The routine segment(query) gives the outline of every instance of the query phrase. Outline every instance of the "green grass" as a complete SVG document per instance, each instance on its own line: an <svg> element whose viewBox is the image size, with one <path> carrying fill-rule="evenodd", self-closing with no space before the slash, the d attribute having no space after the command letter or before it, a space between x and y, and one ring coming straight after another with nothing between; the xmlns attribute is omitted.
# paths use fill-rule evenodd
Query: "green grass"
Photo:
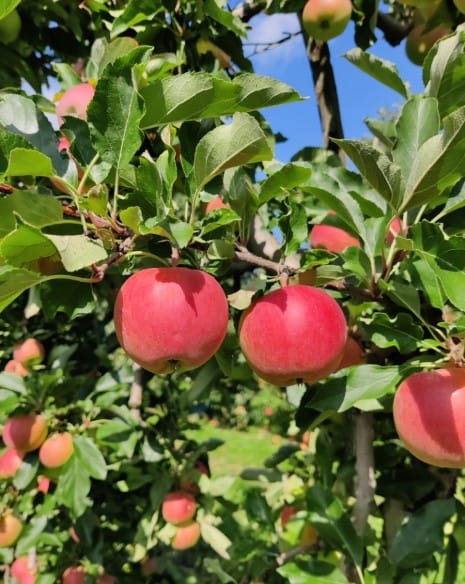
<svg viewBox="0 0 465 584"><path fill-rule="evenodd" d="M239 430L219 428L206 423L199 430L189 430L188 436L200 443L213 438L223 440L224 444L209 453L210 465L213 478L230 474L236 475L246 468L253 467L262 467L266 459L274 453L279 446L283 444L284 439L267 431L253 427L243 431Z"/></svg>

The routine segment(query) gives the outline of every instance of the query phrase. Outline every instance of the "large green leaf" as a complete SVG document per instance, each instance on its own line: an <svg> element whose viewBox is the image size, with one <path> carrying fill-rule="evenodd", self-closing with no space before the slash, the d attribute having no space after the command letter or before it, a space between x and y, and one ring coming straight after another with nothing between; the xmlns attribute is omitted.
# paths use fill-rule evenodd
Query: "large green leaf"
<svg viewBox="0 0 465 584"><path fill-rule="evenodd" d="M286 195L293 188L307 182L311 175L312 169L308 163L300 162L295 162L282 165L267 177L260 185L260 204L263 204L269 200L279 195Z"/></svg>
<svg viewBox="0 0 465 584"><path fill-rule="evenodd" d="M344 57L363 71L378 81L382 83L391 89L397 92L403 97L408 98L410 94L409 86L401 77L395 64L379 58L374 55L362 50L359 48L354 48L347 52Z"/></svg>
<svg viewBox="0 0 465 584"><path fill-rule="evenodd" d="M4 173L9 176L19 176L28 175L38 177L42 176L47 177L55 175L52 164L52 160L43 153L36 150L20 148L15 148L10 153L8 165Z"/></svg>
<svg viewBox="0 0 465 584"><path fill-rule="evenodd" d="M202 9L204 13L238 35L245 36L247 35L247 27L243 22L228 9L223 8L226 3L222 0L205 0L203 3Z"/></svg>
<svg viewBox="0 0 465 584"><path fill-rule="evenodd" d="M213 178L228 169L250 163L271 159L273 154L266 137L258 122L249 114L239 113L234 115L231 123L220 126L209 132L200 140L195 152L194 165L194 173L197 186L199 189L206 184Z"/></svg>
<svg viewBox="0 0 465 584"><path fill-rule="evenodd" d="M298 93L287 85L271 78L248 73L241 73L232 80L224 76L216 76L203 72L197 73L188 73L162 79L158 79L140 90L145 101L146 107L146 113L141 123L142 128L149 128L170 122L177 122L230 115L239 112L247 112L275 105L293 102L302 99Z"/></svg>
<svg viewBox="0 0 465 584"><path fill-rule="evenodd" d="M53 255L57 250L51 241L36 228L26 225L20 225L0 242L0 255L7 260L9 264L20 267L36 259Z"/></svg>
<svg viewBox="0 0 465 584"><path fill-rule="evenodd" d="M64 267L69 272L73 272L92 265L101 261L107 258L107 254L100 240L94 240L89 238L84 235L47 235L48 240L52 243L58 252Z"/></svg>
<svg viewBox="0 0 465 584"><path fill-rule="evenodd" d="M372 318L364 320L364 326L373 343L382 348L395 347L401 353L409 353L415 351L418 347L418 343L423 337L423 328L419 326L410 313L398 313L393 319L384 313L375 313Z"/></svg>
<svg viewBox="0 0 465 584"><path fill-rule="evenodd" d="M142 141L142 135L139 129L139 124L144 112L143 102L138 92L133 69L140 63L149 58L149 50L145 47L140 47L117 59L106 67L97 85L94 97L88 109L88 119L91 124L91 133L93 137L93 144L104 160L119 169L128 165Z"/></svg>
<svg viewBox="0 0 465 584"><path fill-rule="evenodd" d="M39 274L23 269L13 267L8 265L0 266L0 312L3 310L23 292L28 289L46 279L41 277Z"/></svg>
<svg viewBox="0 0 465 584"><path fill-rule="evenodd" d="M2 0L2 2L0 2L0 19L4 18L11 12L20 4L21 0Z"/></svg>
<svg viewBox="0 0 465 584"><path fill-rule="evenodd" d="M84 513L86 509L92 505L92 502L88 496L91 488L91 481L88 473L83 465L80 457L76 456L76 449L75 453L67 463L60 474L60 476L55 493L56 500L68 508L75 517L78 517Z"/></svg>
<svg viewBox="0 0 465 584"><path fill-rule="evenodd" d="M454 515L456 508L454 499L432 501L412 514L396 534L388 554L389 560L400 568L412 569L429 560L434 552L443 551L444 541L444 525Z"/></svg>
<svg viewBox="0 0 465 584"><path fill-rule="evenodd" d="M445 118L443 132L432 137L423 143L413 161L405 181L405 187L402 204L399 209L399 213L431 202L448 187L453 185L463 176L463 154L465 146L465 105Z"/></svg>
<svg viewBox="0 0 465 584"><path fill-rule="evenodd" d="M415 96L405 103L402 109L396 125L396 143L392 153L394 162L400 167L404 176L408 176L419 149L425 141L438 134L440 127L440 122L437 99L431 98L425 98L421 96Z"/></svg>
<svg viewBox="0 0 465 584"><path fill-rule="evenodd" d="M78 462L83 472L96 479L101 480L105 480L107 473L107 469L105 460L103 456L93 440L91 438L84 436L74 436L74 457Z"/></svg>

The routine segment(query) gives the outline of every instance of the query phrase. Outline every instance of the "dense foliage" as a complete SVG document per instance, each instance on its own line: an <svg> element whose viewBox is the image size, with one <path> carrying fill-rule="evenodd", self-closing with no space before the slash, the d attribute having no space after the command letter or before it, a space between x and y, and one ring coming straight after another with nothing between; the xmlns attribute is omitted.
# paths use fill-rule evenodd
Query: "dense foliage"
<svg viewBox="0 0 465 584"><path fill-rule="evenodd" d="M206 583L364 582L393 583L459 582L465 577L463 471L429 465L409 454L397 436L392 417L392 400L401 381L418 371L464 364L465 299L464 158L465 149L464 18L452 2L437 3L425 26L445 25L452 32L429 51L423 63L424 92L413 96L393 65L365 52L380 32L409 31L418 15L411 5L354 1L355 40L347 59L399 95L403 105L392 119L369 120L373 140L336 139L331 151L311 145L284 163L274 158L275 135L266 120L266 108L303 99L292 87L255 73L243 50L248 19L219 0L39 2L0 1L0 19L16 9L23 24L16 38L0 44L0 356L6 366L19 342L31 337L41 340L46 355L20 374L0 373L0 421L31 412L45 415L50 432L70 432L74 450L64 465L45 467L36 448L22 456L16 472L0 479L0 526L13 513L24 527L12 545L0 544L0 560L8 583L14 558L28 557L38 584L56 583L68 567L83 565L90 583L109 573L119 582ZM116 340L113 311L116 294L127 277L143 268L177 266L206 270L220 283L229 300L229 327L221 348L200 368L157 376L141 369L129 359ZM363 349L360 360L311 385L272 386L255 376L238 345L239 318L254 299L285 284L308 283L324 288L343 308L350 335ZM245 450L253 451L259 426L277 435L279 445L265 460L257 447L254 464L235 473L219 473L211 463L222 442L205 431L214 425L251 432ZM162 504L168 492L189 491L195 499L201 540L188 550L172 549L177 525L162 518ZM312 225L320 223L343 228L357 243L336 252L308 246ZM66 90L87 83L96 89L84 114L56 116L56 105ZM277 0L255 4L268 13L303 11L305 0ZM42 94L53 77L61 86L53 102ZM220 196L224 205L206 213L206 205ZM290 506L296 511L283 527L282 511ZM353 161L353 171L342 164L343 153ZM316 533L302 537L309 522Z"/></svg>

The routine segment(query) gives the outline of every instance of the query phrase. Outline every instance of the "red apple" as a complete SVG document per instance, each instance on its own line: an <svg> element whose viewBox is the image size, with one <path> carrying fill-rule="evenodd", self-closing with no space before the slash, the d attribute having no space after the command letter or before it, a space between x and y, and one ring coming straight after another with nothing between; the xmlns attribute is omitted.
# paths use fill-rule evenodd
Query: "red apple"
<svg viewBox="0 0 465 584"><path fill-rule="evenodd" d="M144 577L148 577L157 572L158 568L158 563L155 557L151 556L148 556L142 560L140 568L141 568L141 572Z"/></svg>
<svg viewBox="0 0 465 584"><path fill-rule="evenodd" d="M262 297L248 308L241 317L239 324L239 341L243 352L253 370L264 380L276 385L285 386L301 382L312 383L324 378L336 370L342 357L347 337L347 326L343 311L335 300L324 290L309 286L297 284L278 289Z"/></svg>
<svg viewBox="0 0 465 584"><path fill-rule="evenodd" d="M408 230L408 226L404 224L402 220L398 217L394 217L390 223L388 232L386 236L386 241L390 246L398 235L402 236L407 234Z"/></svg>
<svg viewBox="0 0 465 584"><path fill-rule="evenodd" d="M171 545L173 549L178 550L184 550L193 547L198 541L200 537L201 532L199 523L195 521L191 521L177 526L175 535L171 541Z"/></svg>
<svg viewBox="0 0 465 584"><path fill-rule="evenodd" d="M12 577L20 584L35 584L36 580L36 566L34 562L30 560L29 556L21 556L14 560L11 566L10 572Z"/></svg>
<svg viewBox="0 0 465 584"><path fill-rule="evenodd" d="M15 416L8 419L4 425L2 437L6 446L26 452L37 450L47 437L47 423L45 417L40 414L30 413L23 415Z"/></svg>
<svg viewBox="0 0 465 584"><path fill-rule="evenodd" d="M151 372L163 374L197 368L210 359L219 348L226 334L228 323L228 304L224 291L216 280L206 272L181 267L143 269L129 277L118 292L114 309L114 316L116 335L122 347L135 362Z"/></svg>
<svg viewBox="0 0 465 584"><path fill-rule="evenodd" d="M318 224L313 227L310 233L309 240L312 248L322 248L334 253L341 253L350 246L361 247L360 241L355 237L346 231L336 226L322 224Z"/></svg>
<svg viewBox="0 0 465 584"><path fill-rule="evenodd" d="M422 461L438 467L465 468L465 425L463 421L465 417L465 369L457 368L442 368L435 370L415 373L405 379L400 385L395 395L393 405L393 414L396 430L406 449Z"/></svg>
<svg viewBox="0 0 465 584"><path fill-rule="evenodd" d="M29 375L30 371L21 363L14 359L10 359L6 364L4 368L4 372L12 374L17 375L21 377L25 377Z"/></svg>
<svg viewBox="0 0 465 584"><path fill-rule="evenodd" d="M47 494L49 490L50 486L50 479L47 477L43 475L39 475L37 479L37 490L43 494Z"/></svg>
<svg viewBox="0 0 465 584"><path fill-rule="evenodd" d="M342 359L339 364L338 369L340 370L344 368L356 365L362 364L364 361L364 355L363 350L359 343L352 337L348 336L344 349Z"/></svg>
<svg viewBox="0 0 465 584"><path fill-rule="evenodd" d="M21 521L11 512L8 508L0 517L0 547L8 547L13 545L19 537L21 533L23 525Z"/></svg>
<svg viewBox="0 0 465 584"><path fill-rule="evenodd" d="M9 478L14 476L21 465L22 461L24 457L24 452L18 450L14 448L6 448L0 456L0 479Z"/></svg>
<svg viewBox="0 0 465 584"><path fill-rule="evenodd" d="M177 524L183 523L192 519L195 514L197 505L194 497L190 492L184 491L174 491L167 494L162 504L162 515L165 521L170 523Z"/></svg>
<svg viewBox="0 0 465 584"><path fill-rule="evenodd" d="M33 338L29 338L16 345L13 351L13 359L28 368L42 362L45 354L44 345L38 340Z"/></svg>
<svg viewBox="0 0 465 584"><path fill-rule="evenodd" d="M223 198L219 195L213 199L206 203L204 211L205 215L215 210L222 208L228 208L228 205L224 203Z"/></svg>
<svg viewBox="0 0 465 584"><path fill-rule="evenodd" d="M99 576L97 579L97 584L117 584L117 580L114 576L107 574L106 574Z"/></svg>
<svg viewBox="0 0 465 584"><path fill-rule="evenodd" d="M340 35L346 28L350 19L352 11L352 4L351 0L308 0L304 7L302 15L302 20L303 26L308 35L319 41L327 41Z"/></svg>
<svg viewBox="0 0 465 584"><path fill-rule="evenodd" d="M40 447L39 452L39 461L46 467L53 468L60 467L68 461L72 455L74 450L73 439L71 434L67 432L62 432L60 433L54 433L46 439Z"/></svg>
<svg viewBox="0 0 465 584"><path fill-rule="evenodd" d="M86 572L84 566L73 566L68 568L63 572L62 579L62 584L85 584L86 576Z"/></svg>
<svg viewBox="0 0 465 584"><path fill-rule="evenodd" d="M62 94L56 106L56 113L58 117L59 124L62 125L64 116L73 116L85 120L87 119L87 108L95 93L95 87L89 83L81 83L70 88Z"/></svg>
<svg viewBox="0 0 465 584"><path fill-rule="evenodd" d="M317 542L318 538L318 533L314 527L309 523L305 523L299 535L299 541L301 545L306 546L312 546ZM281 526L284 531L286 526L290 519L298 513L299 509L293 506L284 506L280 514Z"/></svg>

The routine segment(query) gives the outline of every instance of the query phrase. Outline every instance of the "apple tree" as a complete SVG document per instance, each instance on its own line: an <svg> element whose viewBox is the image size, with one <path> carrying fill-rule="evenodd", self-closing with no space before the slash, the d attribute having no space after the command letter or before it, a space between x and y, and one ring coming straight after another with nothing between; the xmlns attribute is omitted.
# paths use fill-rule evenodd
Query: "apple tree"
<svg viewBox="0 0 465 584"><path fill-rule="evenodd" d="M3 363L0 378L0 563L5 583L258 583L452 583L464 580L465 357L465 230L463 226L465 133L463 4L459 1L361 2L302 0L247 1L231 7L220 0L193 0L46 2L7 0L0 2L0 355ZM276 136L266 119L267 109L304 99L282 81L255 74L244 48L248 28L259 13L295 12L300 17L320 110L324 145L309 145L286 162L275 159ZM345 57L361 70L399 94L402 104L392 117L367 120L372 139L345 138L328 41L346 27L349 17L355 22L354 47ZM392 44L408 43L408 55L423 67L424 91L414 95L393 64L366 52L381 34ZM246 437L243 447L228 450L244 460L237 472L220 470L216 453L226 444L215 435L212 423ZM257 428L271 429L278 441L269 456L260 455Z"/></svg>

